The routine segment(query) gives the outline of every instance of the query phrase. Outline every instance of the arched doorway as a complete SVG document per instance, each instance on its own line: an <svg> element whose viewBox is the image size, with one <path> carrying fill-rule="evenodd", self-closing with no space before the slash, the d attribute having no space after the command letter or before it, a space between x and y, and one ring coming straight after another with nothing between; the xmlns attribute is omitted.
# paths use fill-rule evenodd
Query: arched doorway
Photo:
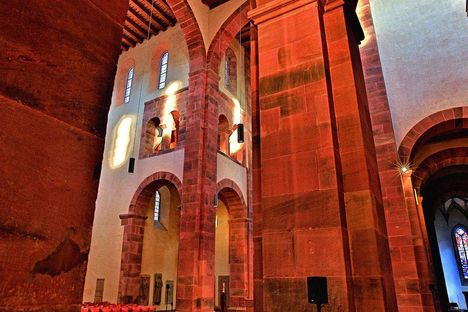
<svg viewBox="0 0 468 312"><path fill-rule="evenodd" d="M413 231L421 230L431 269L427 274L431 275L427 282L416 281L415 286L420 288L429 287L432 292L434 303L438 311L446 311L451 307L467 309L468 281L468 258L464 258L468 250L468 242L465 250L464 232L468 224L466 200L468 196L468 181L466 177L468 173L468 121L462 106L435 113L422 120L411 129L402 141L399 150L399 154L403 164L401 168L403 185L408 205L417 207L410 214ZM415 249L416 255L422 255L425 251Z"/></svg>
<svg viewBox="0 0 468 312"><path fill-rule="evenodd" d="M248 218L246 205L239 187L233 182L229 180L222 180L218 185L218 204L216 210L215 251L215 310L220 311L234 311L245 308L248 295L248 263L249 229L252 221Z"/></svg>
<svg viewBox="0 0 468 312"><path fill-rule="evenodd" d="M121 269L119 288L119 301L123 303L132 303L155 306L157 310L170 311L176 308L176 290L179 246L180 192L181 184L177 177L169 173L157 173L144 180L136 192L129 208L129 213L120 216L124 230L124 235L122 248Z"/></svg>
<svg viewBox="0 0 468 312"><path fill-rule="evenodd" d="M459 309L466 309L468 300L468 230L468 178L468 165L446 167L433 174L421 188L422 205L428 234L428 240L433 260L433 266L436 279L434 290L437 299L444 310L456 305Z"/></svg>

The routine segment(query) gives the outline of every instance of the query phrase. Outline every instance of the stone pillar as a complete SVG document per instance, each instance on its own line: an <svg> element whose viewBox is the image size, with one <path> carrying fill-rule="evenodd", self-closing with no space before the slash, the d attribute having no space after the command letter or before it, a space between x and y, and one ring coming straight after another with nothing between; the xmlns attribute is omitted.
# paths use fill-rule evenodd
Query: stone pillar
<svg viewBox="0 0 468 312"><path fill-rule="evenodd" d="M331 93L337 132L337 138L341 164L343 189L349 238L354 298L356 310L389 311L396 311L396 300L391 271L391 266L384 211L381 194L373 135L368 108L367 97L358 46L358 41L349 22L355 9L357 1L328 1L324 8L323 20L325 31L328 56Z"/></svg>
<svg viewBox="0 0 468 312"><path fill-rule="evenodd" d="M209 70L200 70L189 74L189 97L186 120L186 138L184 158L184 176L182 196L182 205L180 221L180 236L177 293L177 310L182 311L213 311L214 303L214 274L215 222L216 211L213 205L216 192L218 112L215 94L218 84L219 78L217 74Z"/></svg>
<svg viewBox="0 0 468 312"><path fill-rule="evenodd" d="M229 222L229 254L230 276L230 298L228 311L245 311L246 307L246 299L248 295L248 255L248 229L250 222L247 218L243 217L241 218L232 218Z"/></svg>
<svg viewBox="0 0 468 312"><path fill-rule="evenodd" d="M141 269L142 253L143 249L144 227L147 216L131 213L120 215L121 223L124 228L121 263L121 268L119 286L119 302L128 303L133 303L139 297L139 288Z"/></svg>
<svg viewBox="0 0 468 312"><path fill-rule="evenodd" d="M260 151L262 212L255 224L261 224L261 234L256 235L256 252L261 251L263 261L254 263L263 270L262 283L256 278L256 295L261 297L263 311L310 311L306 298L306 277L314 275L328 276L330 303L327 308L333 311L395 311L396 307L382 202L376 166L375 151L357 42L350 24L354 15L353 1L273 0L259 0L250 15L258 27L260 117Z"/></svg>
<svg viewBox="0 0 468 312"><path fill-rule="evenodd" d="M336 147L333 113L328 94L326 71L327 64L321 19L322 14L317 1L296 1L257 1L258 7L249 14L258 26L260 145L261 185L253 185L261 190L261 213L255 212L255 233L256 253L262 252L262 259L256 256L256 271L261 272L262 276L256 276L255 307L261 311L309 311L311 308L306 299L306 277L315 275L328 276L330 301L335 310L354 311L350 274L350 266L344 202L340 183L340 165Z"/></svg>

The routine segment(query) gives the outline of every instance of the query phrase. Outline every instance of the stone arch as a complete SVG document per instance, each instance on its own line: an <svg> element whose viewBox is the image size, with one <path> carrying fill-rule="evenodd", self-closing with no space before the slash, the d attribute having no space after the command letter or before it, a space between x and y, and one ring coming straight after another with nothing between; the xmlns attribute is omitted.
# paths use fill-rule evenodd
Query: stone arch
<svg viewBox="0 0 468 312"><path fill-rule="evenodd" d="M203 70L206 59L206 51L201 31L190 5L187 0L167 0L167 3L173 12L183 31L189 51L189 60L190 72L192 73Z"/></svg>
<svg viewBox="0 0 468 312"><path fill-rule="evenodd" d="M427 180L438 171L444 168L451 166L464 165L468 165L468 148L464 147L458 148L450 148L434 154L425 159L412 174L413 187L419 190L422 188Z"/></svg>
<svg viewBox="0 0 468 312"><path fill-rule="evenodd" d="M124 226L122 247L120 276L119 285L119 301L125 303L133 303L139 295L139 277L141 272L141 268L145 222L147 218L146 214L149 199L155 191L164 185L169 185L175 188L178 193L179 198L181 198L182 183L174 174L167 172L157 172L146 178L142 182L135 192L130 204L128 214L120 214L121 225Z"/></svg>
<svg viewBox="0 0 468 312"><path fill-rule="evenodd" d="M442 124L444 129L456 128L460 126L460 121L463 128L468 128L468 105L463 107L459 107L451 108L434 113L419 121L416 125L411 128L403 139L399 147L398 152L402 161L409 161L415 146L420 138L432 128Z"/></svg>
<svg viewBox="0 0 468 312"><path fill-rule="evenodd" d="M156 188L164 184L166 181L171 183L178 191L180 196L182 195L182 184L178 177L172 173L160 171L153 174L144 179L140 184L134 194L130 202L129 209L129 214L139 214L141 207L138 207L137 203L139 198L142 193L148 186L154 182L156 182L154 185ZM160 181L160 183L157 182Z"/></svg>
<svg viewBox="0 0 468 312"><path fill-rule="evenodd" d="M249 0L247 1L234 11L231 15L223 24L220 29L216 34L212 41L208 50L207 57L208 68L212 70L219 75L219 69L222 56L225 52L229 46L232 41L239 32L249 21L247 14L250 8Z"/></svg>
<svg viewBox="0 0 468 312"><path fill-rule="evenodd" d="M249 273L249 231L252 222L248 217L247 206L241 190L235 182L229 179L223 179L217 183L217 193L220 200L225 204L229 214L229 255L230 277L230 283L229 310L244 309L248 303L249 291L249 283L248 279Z"/></svg>

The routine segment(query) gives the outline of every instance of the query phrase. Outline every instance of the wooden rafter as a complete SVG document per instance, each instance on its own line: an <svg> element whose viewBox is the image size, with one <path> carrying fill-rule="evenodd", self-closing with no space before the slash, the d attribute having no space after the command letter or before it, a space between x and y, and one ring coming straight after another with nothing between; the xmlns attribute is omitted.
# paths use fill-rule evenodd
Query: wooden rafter
<svg viewBox="0 0 468 312"><path fill-rule="evenodd" d="M147 39L153 35L157 35L160 31L164 31L169 27L175 25L177 21L166 0L130 0L127 14L127 18L124 25L122 41L121 43L122 49L126 50Z"/></svg>

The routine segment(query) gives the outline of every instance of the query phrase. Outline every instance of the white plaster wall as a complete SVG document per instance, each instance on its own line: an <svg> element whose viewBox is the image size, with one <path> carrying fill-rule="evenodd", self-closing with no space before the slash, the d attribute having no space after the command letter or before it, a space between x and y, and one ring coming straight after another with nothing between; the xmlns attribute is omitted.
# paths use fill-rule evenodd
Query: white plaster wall
<svg viewBox="0 0 468 312"><path fill-rule="evenodd" d="M173 81L181 81L181 87L188 87L188 51L181 28L177 25L120 55L118 67L132 57L135 61L135 71L130 102L119 106L115 105L116 86L114 89L114 95L108 117L107 131L103 159L101 175L93 226L91 244L83 296L83 302L92 302L94 297L96 278L105 278L104 293L104 301L117 302L123 232L119 215L128 212L129 204L137 188L145 178L159 171L171 172L183 181L183 169L184 149L154 157L138 160L141 129L141 122L144 109L144 103L163 94L168 85ZM115 169L110 168L109 156L112 145L113 129L123 114L137 117L137 125L133 134L134 140L134 148L129 155L136 158L135 170L134 174L128 173L128 160L122 167ZM148 92L150 65L153 50L160 44L170 42L169 54L169 65L166 88L152 92Z"/></svg>
<svg viewBox="0 0 468 312"><path fill-rule="evenodd" d="M144 109L144 103L162 95L170 84L175 81L180 81L180 88L188 86L189 60L187 46L180 26L177 25L120 55L118 66L122 65L129 59L135 59L135 70L131 96L129 103L116 106L117 100L115 96L117 92L115 86L111 108L109 112L101 175L93 226L91 244L83 296L83 302L92 302L94 298L96 278L105 278L104 293L104 301L117 302L123 232L119 215L128 212L129 204L137 188L145 178L156 172L162 171L171 172L183 182L184 149L157 156L138 160L138 154L140 146L141 122ZM133 134L134 146L128 157L136 157L135 173L128 173L128 161L122 166L116 169L110 169L109 155L112 145L112 139L115 126L123 115L134 116L137 123ZM169 50L170 54L166 89L149 92L150 75L152 52L161 43L170 45ZM217 181L227 178L232 180L238 184L247 202L247 169L223 155L218 155L218 168ZM239 69L241 81L239 94L244 98L243 83L243 70ZM246 128L250 129L249 123Z"/></svg>
<svg viewBox="0 0 468 312"><path fill-rule="evenodd" d="M433 0L370 0L383 71L387 89L397 144L398 146L406 134L418 121L431 114L451 107L464 106L468 105L468 39L468 21L465 10L466 0L449 0L445 1Z"/></svg>

